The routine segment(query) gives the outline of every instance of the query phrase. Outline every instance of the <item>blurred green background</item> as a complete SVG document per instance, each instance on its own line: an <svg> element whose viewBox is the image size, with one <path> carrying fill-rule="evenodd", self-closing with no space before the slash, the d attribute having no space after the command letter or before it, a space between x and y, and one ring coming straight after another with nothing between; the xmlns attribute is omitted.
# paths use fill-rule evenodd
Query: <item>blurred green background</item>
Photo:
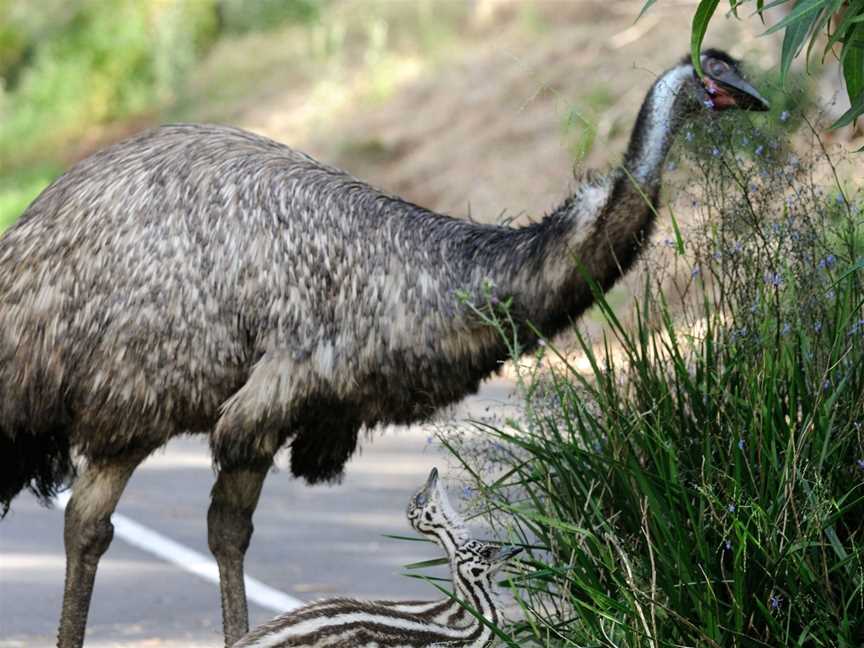
<svg viewBox="0 0 864 648"><path fill-rule="evenodd" d="M7 225L49 180L62 171L64 161L76 157L75 147L85 133L98 136L100 126L132 117L169 115L183 94L183 85L190 72L218 41L251 32L270 30L292 23L307 24L317 19L327 0L197 0L186 2L155 0L0 0L0 224Z"/></svg>

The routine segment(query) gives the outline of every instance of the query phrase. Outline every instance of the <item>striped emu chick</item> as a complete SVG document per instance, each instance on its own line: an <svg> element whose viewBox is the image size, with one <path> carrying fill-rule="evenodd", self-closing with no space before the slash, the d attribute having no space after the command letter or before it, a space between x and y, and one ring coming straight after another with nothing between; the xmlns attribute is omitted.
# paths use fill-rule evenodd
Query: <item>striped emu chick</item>
<svg viewBox="0 0 864 648"><path fill-rule="evenodd" d="M322 647L355 648L428 648L440 646L468 648L478 648L490 645L493 638L492 630L468 610L468 606L490 623L497 624L500 620L500 614L493 588L493 576L504 563L519 552L519 548L503 548L468 538L461 519L449 506L442 507L437 481L437 471L433 471L427 484L410 500L409 519L416 530L433 538L447 548L455 595L435 601L364 601L342 598L320 601L282 615L252 631L234 644L234 648ZM420 514L427 524L416 524L411 512ZM460 538L460 543L450 542L450 538Z"/></svg>

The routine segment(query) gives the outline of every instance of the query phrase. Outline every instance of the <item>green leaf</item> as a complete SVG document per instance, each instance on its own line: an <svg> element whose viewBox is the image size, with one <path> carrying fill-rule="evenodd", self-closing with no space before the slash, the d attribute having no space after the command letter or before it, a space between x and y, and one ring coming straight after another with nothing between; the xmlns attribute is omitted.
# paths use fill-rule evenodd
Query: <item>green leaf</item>
<svg viewBox="0 0 864 648"><path fill-rule="evenodd" d="M425 537L413 536L406 536L394 534L382 534L382 537L398 540L419 542L432 543L435 541Z"/></svg>
<svg viewBox="0 0 864 648"><path fill-rule="evenodd" d="M838 118L838 120L829 128L832 130L840 128L851 123L864 112L864 90L855 97L849 110Z"/></svg>
<svg viewBox="0 0 864 648"><path fill-rule="evenodd" d="M652 5L656 3L657 0L646 0L646 1L636 19L637 22L648 10Z"/></svg>
<svg viewBox="0 0 864 648"><path fill-rule="evenodd" d="M764 32L762 35L767 35L801 22L805 21L808 25L813 23L812 12L821 12L825 9L827 4L826 0L796 0L794 9L784 18Z"/></svg>
<svg viewBox="0 0 864 648"><path fill-rule="evenodd" d="M701 52L702 46L708 25L716 10L720 0L701 0L695 12L692 23L691 34L691 58L697 74L701 77L703 76L701 65Z"/></svg>
<svg viewBox="0 0 864 648"><path fill-rule="evenodd" d="M819 19L824 9L824 0L797 0L795 8L792 13L764 33L768 34L781 28L786 27L781 50L780 80L784 84L793 59L799 54L813 26Z"/></svg>
<svg viewBox="0 0 864 648"><path fill-rule="evenodd" d="M449 563L447 558L437 558L408 564L403 566L404 569L412 570L416 569L420 569L442 565L447 565Z"/></svg>
<svg viewBox="0 0 864 648"><path fill-rule="evenodd" d="M845 54L845 50L849 47L851 38L854 36L854 28L856 12L848 9L843 16L842 21L838 24L835 23L834 29L825 45L823 52L823 62L828 54L838 42L842 42L844 47L844 54L841 54L841 61ZM864 18L864 16L857 16L860 18Z"/></svg>
<svg viewBox="0 0 864 648"><path fill-rule="evenodd" d="M818 35L829 22L840 8L846 0L833 0L832 4L828 6L826 10L821 13L820 17L815 24L811 26L810 33L810 37L805 58L805 62L809 62L811 52L816 43Z"/></svg>
<svg viewBox="0 0 864 648"><path fill-rule="evenodd" d="M864 89L864 22L854 28L845 44L841 60L849 98L857 97Z"/></svg>
<svg viewBox="0 0 864 648"><path fill-rule="evenodd" d="M794 0L773 0L767 4L762 3L762 10L763 12L768 9L774 8L776 6L783 5Z"/></svg>
<svg viewBox="0 0 864 648"><path fill-rule="evenodd" d="M675 243L676 253L680 256L684 255L685 251L685 244L676 218L670 204L670 217L672 224L675 237Z"/></svg>

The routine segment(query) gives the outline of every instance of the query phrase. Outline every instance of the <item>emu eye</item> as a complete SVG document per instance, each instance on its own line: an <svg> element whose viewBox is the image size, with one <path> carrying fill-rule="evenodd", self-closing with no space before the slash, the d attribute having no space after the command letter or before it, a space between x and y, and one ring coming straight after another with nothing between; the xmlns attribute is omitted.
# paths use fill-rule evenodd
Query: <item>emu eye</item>
<svg viewBox="0 0 864 648"><path fill-rule="evenodd" d="M725 62L721 60L715 59L709 59L707 67L709 72L713 75L717 76L726 73L729 69L729 65Z"/></svg>
<svg viewBox="0 0 864 648"><path fill-rule="evenodd" d="M416 496L415 501L416 505L419 506L423 506L427 501L427 497L426 495L421 493Z"/></svg>

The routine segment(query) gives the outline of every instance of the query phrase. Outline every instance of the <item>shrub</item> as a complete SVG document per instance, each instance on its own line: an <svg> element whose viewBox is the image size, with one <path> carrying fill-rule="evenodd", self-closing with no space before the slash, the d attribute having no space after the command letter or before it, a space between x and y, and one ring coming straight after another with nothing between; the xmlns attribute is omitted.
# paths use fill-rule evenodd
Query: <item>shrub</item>
<svg viewBox="0 0 864 648"><path fill-rule="evenodd" d="M8 23L18 36L7 59L7 68L15 77L6 81L5 95L0 89L0 165L21 166L21 157L41 155L70 135L81 132L83 128L147 109L171 96L181 77L216 35L216 15L213 2L171 3L147 3L130 0L99 1L81 0L58 6L54 13L44 13L44 7L12 2L6 9ZM28 56L13 55L20 50Z"/></svg>
<svg viewBox="0 0 864 648"><path fill-rule="evenodd" d="M698 179L682 197L697 213L693 225L665 244L666 253L646 262L645 289L633 311L633 326L625 326L597 291L597 301L609 331L598 345L577 331L578 344L591 366L585 376L552 346L541 347L538 359L557 358L547 371L538 372L539 363L521 364L526 410L508 423L476 422L479 434L441 436L473 481L478 509L530 550L525 571L509 580L526 615L512 631L518 645L699 646L803 645L858 646L864 639L864 266L862 259L862 196L844 187L814 129L815 155L803 159L771 134L738 121L724 121L685 134L684 154ZM514 360L520 353L505 313L489 304L474 307L512 343ZM688 266L682 272L667 271L671 262Z"/></svg>

